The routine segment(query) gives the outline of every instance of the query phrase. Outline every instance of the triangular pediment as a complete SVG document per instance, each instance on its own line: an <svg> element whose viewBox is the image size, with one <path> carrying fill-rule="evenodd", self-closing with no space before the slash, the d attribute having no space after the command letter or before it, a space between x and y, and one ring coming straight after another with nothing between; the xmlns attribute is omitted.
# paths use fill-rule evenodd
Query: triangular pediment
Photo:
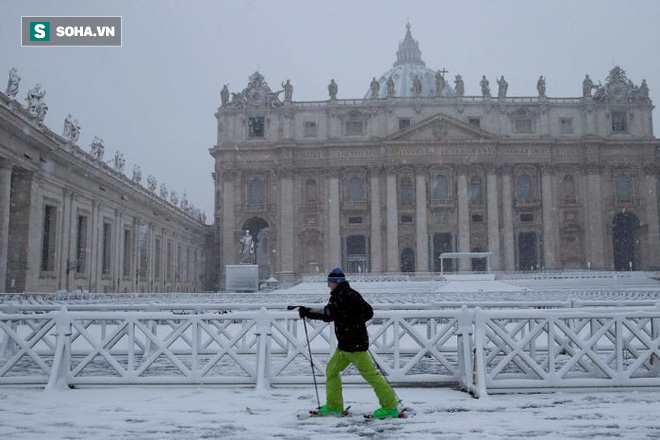
<svg viewBox="0 0 660 440"><path fill-rule="evenodd" d="M499 139L496 135L471 125L442 113L438 113L415 124L403 130L397 131L386 138L386 141L478 141L491 141Z"/></svg>

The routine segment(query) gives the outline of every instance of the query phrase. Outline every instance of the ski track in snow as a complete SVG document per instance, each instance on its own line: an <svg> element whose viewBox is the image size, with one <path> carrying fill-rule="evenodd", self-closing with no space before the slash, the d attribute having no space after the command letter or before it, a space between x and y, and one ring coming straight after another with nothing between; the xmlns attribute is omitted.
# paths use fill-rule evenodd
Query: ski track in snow
<svg viewBox="0 0 660 440"><path fill-rule="evenodd" d="M352 406L349 417L305 418L305 414L316 405L313 387L279 388L263 391L245 388L205 387L165 387L85 388L62 391L45 391L34 388L6 388L0 391L0 439L191 439L215 438L232 439L344 439L361 438L384 439L505 439L520 438L543 439L600 439L605 438L638 439L660 438L660 392L646 391L627 392L559 393L524 395L497 395L477 400L465 393L445 388L401 388L397 390L404 403L413 411L407 419L366 421L361 415L378 407L375 396L369 387L351 386L345 388L345 403Z"/></svg>

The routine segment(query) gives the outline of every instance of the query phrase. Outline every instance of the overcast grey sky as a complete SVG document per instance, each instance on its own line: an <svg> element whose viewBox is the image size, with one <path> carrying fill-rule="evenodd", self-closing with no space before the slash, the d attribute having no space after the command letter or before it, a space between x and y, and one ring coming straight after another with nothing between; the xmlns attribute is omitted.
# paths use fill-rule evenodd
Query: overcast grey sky
<svg viewBox="0 0 660 440"><path fill-rule="evenodd" d="M0 6L0 80L4 91L8 70L15 65L21 76L20 101L37 82L43 84L49 109L45 124L61 134L64 118L71 112L82 126L79 145L86 149L95 134L105 139L107 159L117 150L125 154L128 174L136 162L142 167L144 185L150 173L180 195L186 190L189 201L213 217L213 160L207 150L216 143L216 121L214 114L220 102L219 91L224 83L235 93L247 85L248 76L258 69L275 91L289 77L294 87L293 100L327 100L327 84L332 77L339 85L338 98L363 98L373 76L378 77L392 66L408 20L417 39L426 65L434 69L446 68L450 75L463 74L467 95L478 95L481 75L486 75L494 85L496 75L504 75L509 83L509 96L535 96L538 76L546 76L548 97L580 96L584 74L603 82L612 66L620 65L637 86L646 77L654 103L660 90L660 1L562 0L363 1L266 0L220 1L46 1L4 0ZM20 16L123 16L123 48L52 48L20 46ZM660 124L657 110L653 127Z"/></svg>

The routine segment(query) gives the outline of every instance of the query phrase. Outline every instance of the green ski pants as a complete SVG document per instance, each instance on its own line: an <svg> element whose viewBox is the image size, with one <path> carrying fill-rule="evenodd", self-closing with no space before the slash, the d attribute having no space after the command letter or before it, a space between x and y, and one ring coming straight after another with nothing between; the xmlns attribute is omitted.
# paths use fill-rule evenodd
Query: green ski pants
<svg viewBox="0 0 660 440"><path fill-rule="evenodd" d="M327 408L332 409L343 410L344 406L342 390L341 374L351 363L355 365L362 377L371 385L375 392L382 408L390 409L398 407L398 402L394 391L381 374L377 371L375 366L367 351L355 352L347 352L337 349L332 356L327 365L326 370L326 388Z"/></svg>

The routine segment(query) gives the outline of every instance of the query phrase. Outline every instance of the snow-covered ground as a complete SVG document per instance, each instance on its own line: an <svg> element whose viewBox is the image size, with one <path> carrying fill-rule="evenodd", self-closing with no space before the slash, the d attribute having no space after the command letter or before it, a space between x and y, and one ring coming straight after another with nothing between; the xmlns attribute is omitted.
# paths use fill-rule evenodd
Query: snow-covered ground
<svg viewBox="0 0 660 440"><path fill-rule="evenodd" d="M345 403L352 406L353 416L342 418L306 418L306 411L316 405L313 387L295 388L276 388L265 392L248 388L199 387L89 388L47 392L39 389L11 388L0 389L0 439L194 439L211 438L234 439L348 439L361 437L379 439L595 439L611 438L636 439L660 438L660 392L613 392L491 396L477 400L464 393L446 388L402 388L397 390L404 403L414 411L408 419L365 421L361 415L378 406L370 388L353 386L345 389Z"/></svg>

